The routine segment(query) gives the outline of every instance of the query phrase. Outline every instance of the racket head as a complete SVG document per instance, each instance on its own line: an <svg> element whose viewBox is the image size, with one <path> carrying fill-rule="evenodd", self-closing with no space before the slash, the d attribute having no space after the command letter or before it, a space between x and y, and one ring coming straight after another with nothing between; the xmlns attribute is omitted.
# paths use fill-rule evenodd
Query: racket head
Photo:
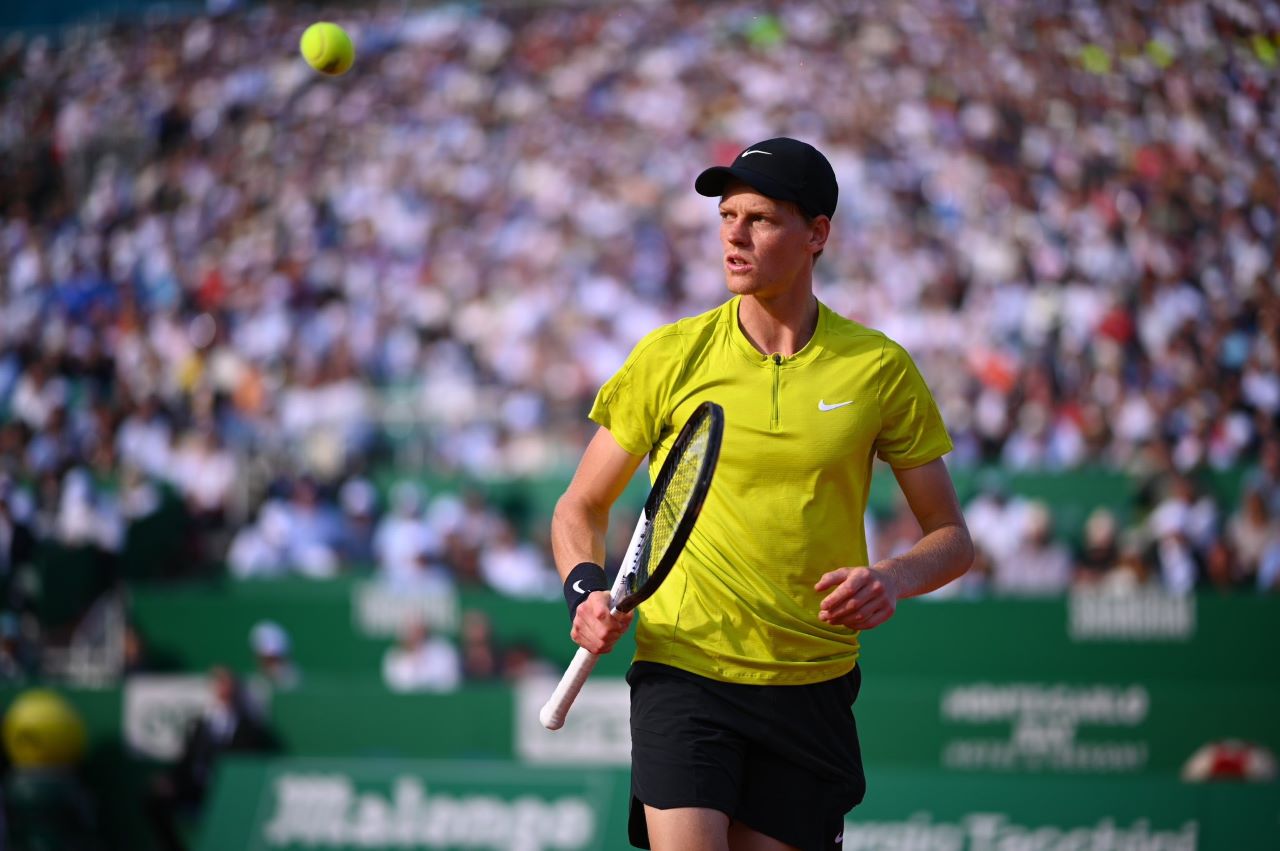
<svg viewBox="0 0 1280 851"><path fill-rule="evenodd" d="M647 528L626 568L628 576L623 592L615 605L618 611L630 611L654 593L673 568L693 529L710 487L718 461L724 426L723 409L717 403L705 401L698 406L683 426L654 481L644 507Z"/></svg>

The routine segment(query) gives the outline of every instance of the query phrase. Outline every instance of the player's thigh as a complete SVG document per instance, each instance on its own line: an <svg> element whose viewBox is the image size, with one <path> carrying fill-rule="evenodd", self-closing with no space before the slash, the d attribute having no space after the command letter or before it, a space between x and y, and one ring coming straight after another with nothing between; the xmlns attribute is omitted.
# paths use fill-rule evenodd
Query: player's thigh
<svg viewBox="0 0 1280 851"><path fill-rule="evenodd" d="M732 728L719 701L701 685L686 678L640 668L640 674L629 677L632 684L632 790L635 800L658 810L689 809L719 810L727 818L738 806L746 743Z"/></svg>
<svg viewBox="0 0 1280 851"><path fill-rule="evenodd" d="M731 846L728 839L730 830L729 817L719 810L699 807L685 807L662 809L646 805L644 809L650 847L654 851L729 851L737 846Z"/></svg>
<svg viewBox="0 0 1280 851"><path fill-rule="evenodd" d="M796 847L766 835L740 822L735 821L730 824L728 834L730 851L800 851Z"/></svg>
<svg viewBox="0 0 1280 851"><path fill-rule="evenodd" d="M845 814L850 807L850 784L833 777L820 777L808 767L797 764L787 756L759 750L747 759L739 808L734 813L735 824L772 840L773 844L746 845L731 844L732 850L796 848L805 851L833 851L840 848Z"/></svg>

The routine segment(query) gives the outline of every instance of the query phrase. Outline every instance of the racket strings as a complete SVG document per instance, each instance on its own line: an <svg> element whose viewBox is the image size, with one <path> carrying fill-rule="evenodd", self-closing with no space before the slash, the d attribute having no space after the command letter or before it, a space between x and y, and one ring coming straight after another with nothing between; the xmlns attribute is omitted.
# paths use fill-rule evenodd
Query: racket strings
<svg viewBox="0 0 1280 851"><path fill-rule="evenodd" d="M668 548L694 494L712 432L712 418L706 416L698 425L674 466L662 492L648 530L632 584L632 589L639 589L647 582L651 572ZM676 446L672 451L680 452L682 447Z"/></svg>

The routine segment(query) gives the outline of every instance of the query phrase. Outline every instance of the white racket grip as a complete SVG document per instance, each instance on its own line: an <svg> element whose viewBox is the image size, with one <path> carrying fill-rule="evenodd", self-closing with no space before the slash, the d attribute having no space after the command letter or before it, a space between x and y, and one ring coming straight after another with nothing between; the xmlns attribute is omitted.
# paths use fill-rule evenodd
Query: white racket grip
<svg viewBox="0 0 1280 851"><path fill-rule="evenodd" d="M574 657L551 696L540 711L539 718L544 727L553 731L561 728L574 701L594 668L599 656L579 646Z"/></svg>
<svg viewBox="0 0 1280 851"><path fill-rule="evenodd" d="M596 664L599 656L580 646L552 694L539 713L540 721L546 729L554 731L562 727L568 712ZM611 591L612 611L616 612L616 605L625 593L628 578L634 571L635 562L648 527L646 513L642 510L627 550L627 561L623 569L619 570Z"/></svg>

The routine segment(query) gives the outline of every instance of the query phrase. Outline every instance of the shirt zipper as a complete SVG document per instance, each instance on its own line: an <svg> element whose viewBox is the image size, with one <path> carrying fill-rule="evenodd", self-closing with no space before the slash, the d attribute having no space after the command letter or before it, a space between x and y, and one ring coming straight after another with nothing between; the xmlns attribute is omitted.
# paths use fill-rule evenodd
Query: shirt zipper
<svg viewBox="0 0 1280 851"><path fill-rule="evenodd" d="M776 431L780 429L780 369L782 362L782 357L778 352L771 356L773 365L772 401L770 427L771 431Z"/></svg>

